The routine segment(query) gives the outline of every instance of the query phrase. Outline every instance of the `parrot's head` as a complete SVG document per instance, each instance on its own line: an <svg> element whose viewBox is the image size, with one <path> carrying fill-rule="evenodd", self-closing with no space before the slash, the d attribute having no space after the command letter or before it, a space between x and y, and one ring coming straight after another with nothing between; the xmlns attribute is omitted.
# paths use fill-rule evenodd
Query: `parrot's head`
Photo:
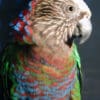
<svg viewBox="0 0 100 100"><path fill-rule="evenodd" d="M32 27L36 32L40 34L40 37L44 37L43 38L45 41L51 40L56 42L56 44L62 43L66 43L70 44L70 43L72 44L73 39L76 37L80 37L80 43L84 43L89 37L91 33L92 29L91 20L91 12L89 8L85 2L84 0L38 0L33 0L33 4L31 3L29 4L33 5L33 7L31 7L31 11L30 18L32 22ZM34 1L37 3L35 5ZM34 8L34 4L35 6ZM52 41L48 41L50 42Z"/></svg>

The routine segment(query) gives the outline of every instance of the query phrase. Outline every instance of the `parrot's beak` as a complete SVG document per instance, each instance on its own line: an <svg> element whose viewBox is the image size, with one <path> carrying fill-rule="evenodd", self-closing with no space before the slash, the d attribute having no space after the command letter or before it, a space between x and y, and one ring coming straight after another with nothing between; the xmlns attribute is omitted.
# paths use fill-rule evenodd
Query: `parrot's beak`
<svg viewBox="0 0 100 100"><path fill-rule="evenodd" d="M85 2L84 0L72 0L77 3L79 8L79 12L80 12L78 16L79 17L78 20L77 26L75 30L76 32L73 34L77 37L80 37L80 44L84 43L90 36L92 31L91 17L92 15L91 11L88 6Z"/></svg>
<svg viewBox="0 0 100 100"><path fill-rule="evenodd" d="M80 37L80 44L84 43L90 36L92 32L92 25L90 19L84 18L82 19L81 19L77 25L77 28L75 34L76 36Z"/></svg>

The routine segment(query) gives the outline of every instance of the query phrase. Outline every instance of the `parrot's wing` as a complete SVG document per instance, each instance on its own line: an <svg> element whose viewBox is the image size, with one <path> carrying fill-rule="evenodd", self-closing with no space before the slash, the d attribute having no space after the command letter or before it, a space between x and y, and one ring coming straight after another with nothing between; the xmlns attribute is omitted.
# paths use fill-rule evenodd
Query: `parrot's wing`
<svg viewBox="0 0 100 100"><path fill-rule="evenodd" d="M81 96L80 93L82 93L82 76L81 65L81 61L77 48L76 44L73 44L73 56L76 62L76 69L77 69L76 73L75 82L71 91L71 99L74 100L81 100Z"/></svg>
<svg viewBox="0 0 100 100"><path fill-rule="evenodd" d="M9 95L9 93L8 89L9 91L8 86L9 88L8 83L8 69L10 64L10 60L9 51L6 49L8 49L7 47L4 51L3 49L3 52L1 56L0 57L0 78L1 80L0 87L2 90L2 91L1 95L4 100L8 99Z"/></svg>
<svg viewBox="0 0 100 100"><path fill-rule="evenodd" d="M12 84L12 82L10 80L14 77L12 77L11 73L13 69L12 63L11 62L15 60L16 61L17 60L18 62L17 53L17 52L19 48L17 49L15 44L10 44L10 45L6 47L3 51L1 56L0 57L0 80L1 78L0 88L2 89L2 93L1 93L3 100L7 100L10 99L10 94L11 90L10 92L11 89L10 88Z"/></svg>
<svg viewBox="0 0 100 100"><path fill-rule="evenodd" d="M74 47L73 51L73 54L77 63L77 75L81 86L82 84L82 74L81 61L80 56L77 49L77 45L76 47L75 43L73 49Z"/></svg>

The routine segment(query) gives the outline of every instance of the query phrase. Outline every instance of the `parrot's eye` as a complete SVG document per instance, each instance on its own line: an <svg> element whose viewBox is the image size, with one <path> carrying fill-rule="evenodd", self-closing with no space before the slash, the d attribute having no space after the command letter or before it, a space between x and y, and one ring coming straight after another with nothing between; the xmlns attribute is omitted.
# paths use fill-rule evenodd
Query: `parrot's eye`
<svg viewBox="0 0 100 100"><path fill-rule="evenodd" d="M71 5L70 4L67 8L67 11L72 12L75 10L75 7Z"/></svg>
<svg viewBox="0 0 100 100"><path fill-rule="evenodd" d="M69 8L69 11L73 11L74 9L71 5Z"/></svg>

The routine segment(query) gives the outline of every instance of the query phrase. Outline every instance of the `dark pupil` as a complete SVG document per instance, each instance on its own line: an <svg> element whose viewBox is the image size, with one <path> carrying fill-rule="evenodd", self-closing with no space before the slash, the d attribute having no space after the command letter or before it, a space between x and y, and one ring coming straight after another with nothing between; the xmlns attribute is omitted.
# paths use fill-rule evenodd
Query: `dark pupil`
<svg viewBox="0 0 100 100"><path fill-rule="evenodd" d="M69 11L73 11L74 9L71 5L69 8Z"/></svg>

